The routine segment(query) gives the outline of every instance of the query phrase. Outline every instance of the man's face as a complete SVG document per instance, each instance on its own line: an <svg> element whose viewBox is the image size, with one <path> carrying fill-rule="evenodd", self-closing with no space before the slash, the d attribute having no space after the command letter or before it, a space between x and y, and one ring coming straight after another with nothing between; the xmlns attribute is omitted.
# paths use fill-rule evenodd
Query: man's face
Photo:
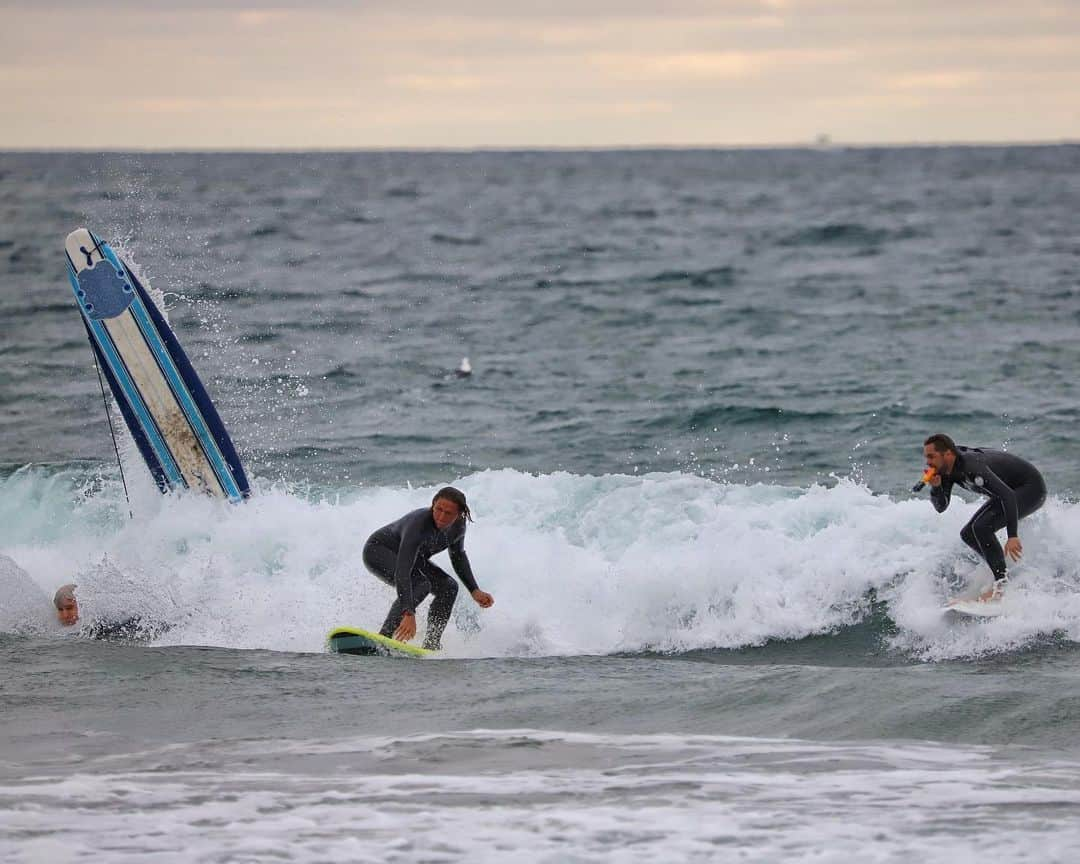
<svg viewBox="0 0 1080 864"><path fill-rule="evenodd" d="M57 610L57 616L61 625L66 626L71 626L78 622L79 616L78 605L74 598L68 598L61 603Z"/></svg>
<svg viewBox="0 0 1080 864"><path fill-rule="evenodd" d="M924 446L924 453L926 465L935 469L936 473L944 473L947 469L946 453L937 450L934 444L928 444Z"/></svg>
<svg viewBox="0 0 1080 864"><path fill-rule="evenodd" d="M461 515L458 507L455 503L444 498L439 498L434 503L432 507L432 518L437 528L441 531L446 529L452 525Z"/></svg>

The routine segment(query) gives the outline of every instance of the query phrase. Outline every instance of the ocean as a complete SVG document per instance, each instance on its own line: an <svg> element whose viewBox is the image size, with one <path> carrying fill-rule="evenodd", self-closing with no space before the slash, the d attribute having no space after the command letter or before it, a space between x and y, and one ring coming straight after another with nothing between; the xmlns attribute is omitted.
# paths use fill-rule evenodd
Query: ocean
<svg viewBox="0 0 1080 864"><path fill-rule="evenodd" d="M1080 854L1080 340L1080 145L771 150L262 153L0 153L0 860L15 862L339 862L972 861L1074 862ZM65 273L64 236L83 225L108 240L152 288L229 427L255 491L236 507L194 494L161 495L122 428L116 455L93 359ZM425 660L327 654L324 636L337 624L378 627L393 597L360 563L364 539L451 483L466 491L475 517L466 544L479 583L496 601L484 611L461 591L440 657ZM979 502L961 491L943 515L911 487L922 471L922 441L933 432L1027 457L1048 479L1047 505L1019 526L1025 557L1013 566L1005 616L956 620L940 606L990 579L958 537ZM100 640L54 623L50 595L74 581L84 620L154 621L139 640Z"/></svg>

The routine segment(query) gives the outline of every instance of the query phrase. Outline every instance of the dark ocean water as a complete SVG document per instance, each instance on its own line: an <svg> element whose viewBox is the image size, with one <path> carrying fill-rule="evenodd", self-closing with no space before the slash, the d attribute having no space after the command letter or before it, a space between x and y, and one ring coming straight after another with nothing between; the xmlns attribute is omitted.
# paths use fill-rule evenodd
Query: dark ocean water
<svg viewBox="0 0 1080 864"><path fill-rule="evenodd" d="M1080 651L1080 461L1077 456L1080 295L1080 146L789 151L254 154L0 154L0 597L0 856L16 861L508 860L576 861L735 860L1074 860L1080 848ZM155 290L231 432L258 491L241 507L156 492L129 441L120 440L131 503L125 500L93 363L64 271L63 237L83 225L109 240ZM446 481L465 488L478 518L467 543L480 584L497 598L486 612L461 599L439 661L342 658L321 653L324 633L336 623L378 624L391 594L360 570L359 550L369 531L424 503ZM986 578L957 537L976 502L957 499L941 517L909 488L920 472L922 440L933 431L1029 457L1046 474L1051 498L1021 529L1026 558L1014 568L1008 615L986 622L943 618L941 600ZM57 632L46 596L65 581L77 581L85 619L137 615L169 625L149 642L112 645ZM474 375L453 374L467 355Z"/></svg>
<svg viewBox="0 0 1080 864"><path fill-rule="evenodd" d="M124 248L167 299L172 322L213 386L257 475L350 487L357 482L425 482L484 468L591 473L679 471L746 482L778 479L796 484L859 468L872 488L896 493L907 487L925 430L946 428L960 440L1021 448L1054 476L1055 488L1075 493L1080 481L1070 442L1077 420L1078 237L1075 228L1080 148L723 152L236 155L4 155L2 164L5 381L3 389L5 464L109 458L108 436L85 434L98 397L84 373L88 354L65 292L62 239L83 223ZM444 376L468 355L478 373L464 385ZM60 392L43 398L40 384L52 375L65 382Z"/></svg>

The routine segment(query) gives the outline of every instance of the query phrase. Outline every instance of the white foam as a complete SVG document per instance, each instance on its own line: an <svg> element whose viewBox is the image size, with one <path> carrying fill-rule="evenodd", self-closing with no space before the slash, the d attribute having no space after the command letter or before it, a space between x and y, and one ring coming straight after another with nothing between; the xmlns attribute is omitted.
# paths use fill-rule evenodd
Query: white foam
<svg viewBox="0 0 1080 864"><path fill-rule="evenodd" d="M67 775L31 777L0 783L0 844L23 860L74 861L108 848L110 860L368 860L585 861L727 860L902 861L976 862L991 854L996 860L1067 861L1080 849L1080 827L1072 816L1080 802L1080 764L963 745L824 743L705 736L591 735L525 729L331 742L278 741L193 743L184 754L170 746L165 764L154 764L152 753L76 767Z"/></svg>
<svg viewBox="0 0 1080 864"><path fill-rule="evenodd" d="M8 632L21 633L37 633L45 631L50 622L51 599L47 595L15 561L5 555L0 555L0 633Z"/></svg>
<svg viewBox="0 0 1080 864"><path fill-rule="evenodd" d="M885 601L900 630L893 645L931 660L1013 649L1053 633L1080 640L1079 506L1054 500L1021 526L1027 555L1009 590L1016 612L987 622L950 622L939 607L949 590L942 578L957 569L979 579L985 566L966 562L957 533L976 505L958 501L938 516L925 500L894 501L846 479L831 487L736 486L684 474L580 476L562 473L538 476L502 469L460 479L478 518L466 543L480 585L496 597L494 608L480 611L463 591L445 642L448 656L499 656L737 647L832 632L866 617L872 592ZM372 488L312 501L282 486L267 487L238 507L190 494L161 496L154 491L135 503L132 521L115 482L89 494L73 476L50 477L30 469L8 477L0 490L0 551L14 558L48 594L66 580L78 582L85 617L138 613L173 623L160 642L320 652L327 629L340 624L378 626L393 594L364 570L359 556L367 534L411 509L427 505L434 489Z"/></svg>

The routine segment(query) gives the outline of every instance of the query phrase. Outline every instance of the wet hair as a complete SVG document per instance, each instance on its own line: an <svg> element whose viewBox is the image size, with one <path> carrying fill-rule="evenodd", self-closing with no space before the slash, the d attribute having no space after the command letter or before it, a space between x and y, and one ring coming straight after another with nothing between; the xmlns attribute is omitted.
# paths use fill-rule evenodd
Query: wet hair
<svg viewBox="0 0 1080 864"><path fill-rule="evenodd" d="M944 434L938 433L928 437L924 442L924 446L931 445L940 453L951 452L959 456L957 446L951 438Z"/></svg>
<svg viewBox="0 0 1080 864"><path fill-rule="evenodd" d="M54 596L54 606L59 611L67 602L75 600L74 590L77 585L70 583L62 586L57 590Z"/></svg>
<svg viewBox="0 0 1080 864"><path fill-rule="evenodd" d="M440 499L445 499L455 504L464 518L470 522L474 521L470 510L467 504L465 494L455 487L446 486L436 492L432 500L432 506Z"/></svg>

